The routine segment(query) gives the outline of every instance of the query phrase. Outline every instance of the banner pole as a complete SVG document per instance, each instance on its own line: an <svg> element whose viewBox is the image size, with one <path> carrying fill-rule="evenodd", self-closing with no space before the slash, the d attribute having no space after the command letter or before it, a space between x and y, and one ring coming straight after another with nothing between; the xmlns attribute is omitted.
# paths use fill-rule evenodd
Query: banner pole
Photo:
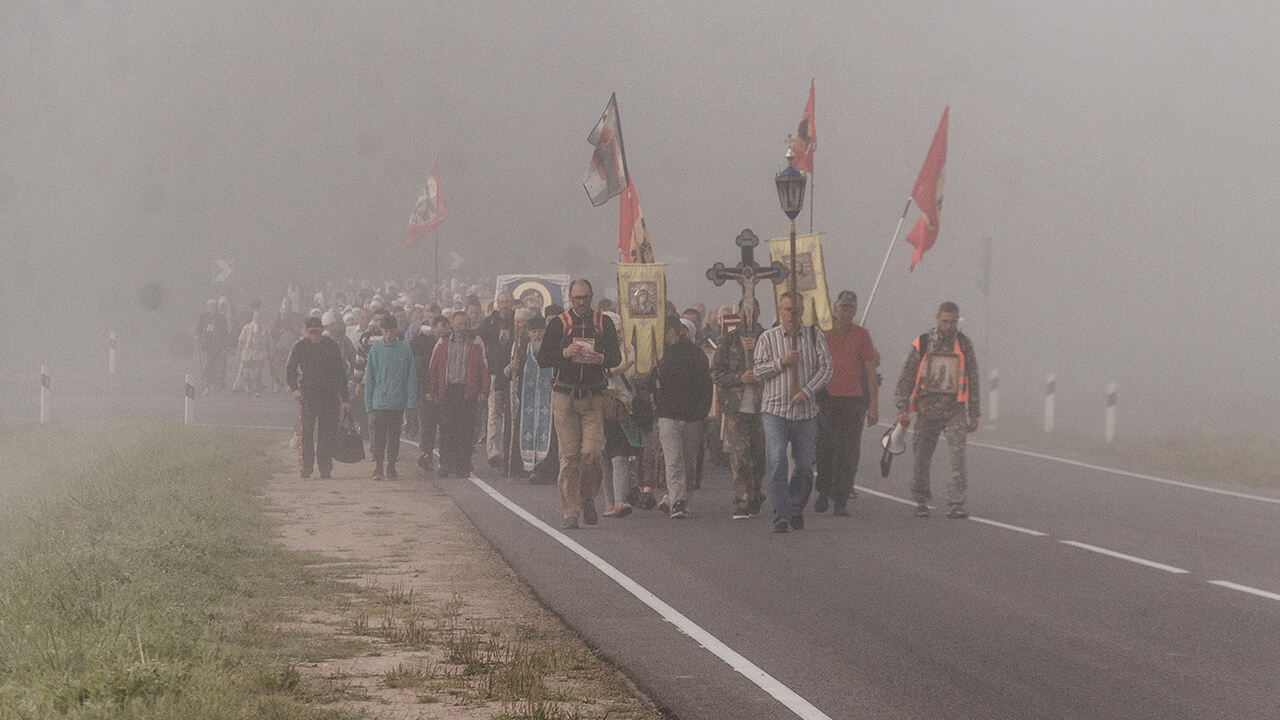
<svg viewBox="0 0 1280 720"><path fill-rule="evenodd" d="M809 191L810 208L809 225L809 233L813 234L813 225L814 203L816 196L816 174L810 170Z"/></svg>
<svg viewBox="0 0 1280 720"><path fill-rule="evenodd" d="M866 304L862 318L859 324L865 327L867 317L873 300L878 287L897 238L905 219L907 213L912 202L912 198L910 196L907 201L888 248L869 297Z"/></svg>

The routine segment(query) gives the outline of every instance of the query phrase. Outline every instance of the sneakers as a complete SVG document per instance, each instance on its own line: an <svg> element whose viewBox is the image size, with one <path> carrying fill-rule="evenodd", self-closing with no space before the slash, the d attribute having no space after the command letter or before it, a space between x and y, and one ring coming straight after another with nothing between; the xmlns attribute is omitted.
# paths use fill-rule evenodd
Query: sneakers
<svg viewBox="0 0 1280 720"><path fill-rule="evenodd" d="M954 504L946 515L947 518L954 519L967 519L969 515L962 504Z"/></svg>
<svg viewBox="0 0 1280 720"><path fill-rule="evenodd" d="M384 476L382 467L375 467L375 468L371 476L371 480L383 480Z"/></svg>
<svg viewBox="0 0 1280 720"><path fill-rule="evenodd" d="M687 517L687 501L683 500L675 502L672 507L670 515L670 518L675 519L679 519Z"/></svg>
<svg viewBox="0 0 1280 720"><path fill-rule="evenodd" d="M774 533L786 533L790 531L790 525L785 521L779 521L774 523L773 530Z"/></svg>
<svg viewBox="0 0 1280 720"><path fill-rule="evenodd" d="M735 510L732 516L732 519L750 519L751 514L748 508L739 506Z"/></svg>
<svg viewBox="0 0 1280 720"><path fill-rule="evenodd" d="M845 503L836 502L833 505L832 515L839 517L848 517L850 514Z"/></svg>
<svg viewBox="0 0 1280 720"><path fill-rule="evenodd" d="M646 489L640 492L639 500L634 504L641 509L648 511L653 509L656 504L651 491Z"/></svg>
<svg viewBox="0 0 1280 720"><path fill-rule="evenodd" d="M389 480L395 480L399 479L398 473L394 465L388 465L386 471L386 478Z"/></svg>
<svg viewBox="0 0 1280 720"><path fill-rule="evenodd" d="M615 517L621 518L629 516L633 511L632 505L624 501L615 507L616 513Z"/></svg>
<svg viewBox="0 0 1280 720"><path fill-rule="evenodd" d="M582 509L582 518L584 523L588 525L596 525L598 522L598 515L594 504L594 500L587 500L583 502Z"/></svg>
<svg viewBox="0 0 1280 720"><path fill-rule="evenodd" d="M793 515L790 521L791 528L798 531L804 529L804 519L802 515Z"/></svg>
<svg viewBox="0 0 1280 720"><path fill-rule="evenodd" d="M918 518L928 518L930 514L929 508L925 502L919 502L914 512L914 516Z"/></svg>
<svg viewBox="0 0 1280 720"><path fill-rule="evenodd" d="M606 517L617 517L618 511L618 506L607 507L601 514Z"/></svg>
<svg viewBox="0 0 1280 720"><path fill-rule="evenodd" d="M669 514L672 508L668 497L664 496L660 503L659 503L657 507L659 511L665 514Z"/></svg>
<svg viewBox="0 0 1280 720"><path fill-rule="evenodd" d="M819 494L814 503L814 512L819 514L824 513L828 510L830 504L828 499L825 495Z"/></svg>
<svg viewBox="0 0 1280 720"><path fill-rule="evenodd" d="M563 521L562 528L566 530L575 530L579 528L578 516L572 516L570 517L565 517Z"/></svg>

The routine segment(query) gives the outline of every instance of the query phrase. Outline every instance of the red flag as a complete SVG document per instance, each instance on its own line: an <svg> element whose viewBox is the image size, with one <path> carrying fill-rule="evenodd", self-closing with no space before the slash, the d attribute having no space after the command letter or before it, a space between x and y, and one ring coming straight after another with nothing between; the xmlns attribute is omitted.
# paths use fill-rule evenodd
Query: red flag
<svg viewBox="0 0 1280 720"><path fill-rule="evenodd" d="M617 245L619 256L618 263L654 263L654 258L647 230L632 177L621 195Z"/></svg>
<svg viewBox="0 0 1280 720"><path fill-rule="evenodd" d="M423 237L440 226L448 215L448 207L441 193L437 160L433 167L412 214L404 234L403 241L406 247L411 248Z"/></svg>
<svg viewBox="0 0 1280 720"><path fill-rule="evenodd" d="M794 154L794 165L798 170L813 173L813 153L817 150L816 131L814 116L814 81L811 79L811 89L795 136L792 142L791 149Z"/></svg>
<svg viewBox="0 0 1280 720"><path fill-rule="evenodd" d="M905 240L914 247L911 263L911 269L935 243L938 234L940 213L943 201L943 192L945 175L944 168L946 159L949 110L949 105L944 111L925 160L911 193L911 197L922 211L922 215Z"/></svg>

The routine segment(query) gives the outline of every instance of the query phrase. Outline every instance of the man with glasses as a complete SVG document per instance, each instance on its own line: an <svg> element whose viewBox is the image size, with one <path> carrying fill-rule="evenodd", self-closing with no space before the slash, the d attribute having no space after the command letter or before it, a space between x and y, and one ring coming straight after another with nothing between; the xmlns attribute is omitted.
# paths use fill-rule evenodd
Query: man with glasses
<svg viewBox="0 0 1280 720"><path fill-rule="evenodd" d="M778 304L780 324L764 332L755 344L754 377L761 385L761 409L765 441L765 474L768 495L774 512L774 532L783 533L804 528L803 512L812 491L818 429L818 407L816 395L830 379L833 371L830 353L823 333L816 328L802 323L803 302L799 293L785 293ZM788 444L796 462L788 483ZM793 367L796 382L793 386Z"/></svg>
<svg viewBox="0 0 1280 720"><path fill-rule="evenodd" d="M286 364L286 380L299 406L301 431L300 458L301 478L309 478L315 465L319 466L321 479L329 479L333 465L332 455L339 422L339 411L348 407L347 369L339 346L332 338L325 336L321 317L308 317L305 323L305 336L293 345Z"/></svg>
<svg viewBox="0 0 1280 720"><path fill-rule="evenodd" d="M565 529L577 529L579 516L588 525L597 524L598 516L594 503L602 482L601 458L605 445L603 410L599 395L608 387L605 371L621 364L622 358L613 321L598 310L593 310L593 289L586 279L577 279L570 284L571 309L549 320L544 338L536 356L539 367L555 369L552 400L553 418L558 441L560 467L559 485Z"/></svg>

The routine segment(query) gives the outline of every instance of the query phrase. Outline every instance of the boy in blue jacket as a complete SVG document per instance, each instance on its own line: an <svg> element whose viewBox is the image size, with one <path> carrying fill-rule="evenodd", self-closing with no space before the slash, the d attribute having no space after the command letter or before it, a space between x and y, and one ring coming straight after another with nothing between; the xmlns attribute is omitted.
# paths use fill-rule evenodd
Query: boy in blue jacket
<svg viewBox="0 0 1280 720"><path fill-rule="evenodd" d="M384 479L384 455L385 457L385 479L398 479L396 465L405 410L417 408L417 376L412 350L408 342L404 341L398 331L398 323L392 314L381 317L382 339L374 343L370 349L364 376L364 400L366 412L370 415L373 434L371 452L375 465L372 480Z"/></svg>

